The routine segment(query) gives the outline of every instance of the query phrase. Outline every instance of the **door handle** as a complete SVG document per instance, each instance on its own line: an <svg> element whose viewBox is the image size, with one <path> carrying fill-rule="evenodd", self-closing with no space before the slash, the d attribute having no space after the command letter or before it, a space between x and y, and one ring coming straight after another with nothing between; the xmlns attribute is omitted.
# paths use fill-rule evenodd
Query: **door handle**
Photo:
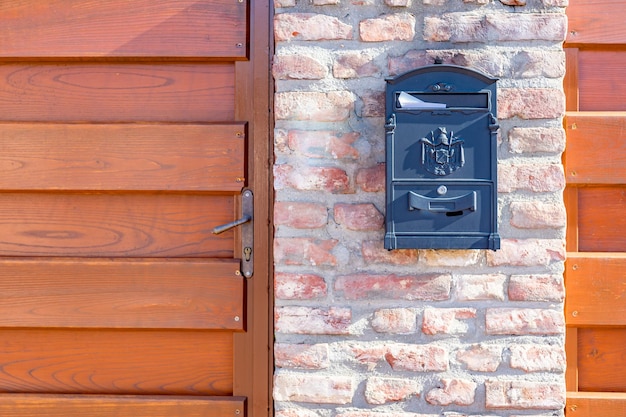
<svg viewBox="0 0 626 417"><path fill-rule="evenodd" d="M253 195L251 189L243 189L241 195L241 218L236 220L216 227L212 229L212 234L220 234L236 227L241 226L241 258L240 271L247 279L253 276L253 266L254 256L253 252L254 244L254 233L253 216L254 212Z"/></svg>

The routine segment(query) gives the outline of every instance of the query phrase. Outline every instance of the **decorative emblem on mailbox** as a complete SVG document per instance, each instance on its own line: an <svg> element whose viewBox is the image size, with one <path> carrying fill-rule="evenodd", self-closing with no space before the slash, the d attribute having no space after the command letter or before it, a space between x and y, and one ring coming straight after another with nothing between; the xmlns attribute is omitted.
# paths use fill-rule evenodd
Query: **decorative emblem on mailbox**
<svg viewBox="0 0 626 417"><path fill-rule="evenodd" d="M452 130L449 135L445 127L440 127L434 132L431 131L429 135L430 139L427 137L420 139L422 146L422 164L425 170L433 174L440 176L445 176L464 166L465 162L463 145L464 141L454 137Z"/></svg>

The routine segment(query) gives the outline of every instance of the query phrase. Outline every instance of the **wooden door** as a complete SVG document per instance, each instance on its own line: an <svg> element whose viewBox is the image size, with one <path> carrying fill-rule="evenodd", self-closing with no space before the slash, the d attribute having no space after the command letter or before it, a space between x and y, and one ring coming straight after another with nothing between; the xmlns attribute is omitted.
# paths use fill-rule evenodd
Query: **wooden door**
<svg viewBox="0 0 626 417"><path fill-rule="evenodd" d="M566 201L568 216L566 276L567 370L567 416L598 417L626 416L626 151L626 84L623 79L626 68L626 9L622 0L574 0L568 8L569 32L566 44L567 72L565 83L568 111L566 117L567 147L564 159L567 178Z"/></svg>
<svg viewBox="0 0 626 417"><path fill-rule="evenodd" d="M5 416L259 416L268 414L268 204L267 170L268 140L268 2L263 0L18 0L0 2L0 415ZM241 217L243 189L255 195L254 224L248 223L245 243L240 228L213 235L212 229ZM253 277L243 277L241 262L255 269Z"/></svg>

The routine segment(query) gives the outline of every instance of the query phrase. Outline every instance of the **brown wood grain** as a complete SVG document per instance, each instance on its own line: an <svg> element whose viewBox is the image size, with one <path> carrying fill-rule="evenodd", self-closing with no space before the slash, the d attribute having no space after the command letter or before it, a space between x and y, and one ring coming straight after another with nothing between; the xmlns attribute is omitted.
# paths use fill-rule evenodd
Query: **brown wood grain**
<svg viewBox="0 0 626 417"><path fill-rule="evenodd" d="M226 195L153 193L54 193L0 193L0 256L137 257L214 257L225 258L233 256L233 231L217 235L211 233L212 228L234 220L234 197Z"/></svg>
<svg viewBox="0 0 626 417"><path fill-rule="evenodd" d="M584 44L587 45L613 45L626 44L626 27L623 22L626 20L626 11L622 0L587 0L583 1L574 1L570 2L567 9L568 20L568 32L566 40L567 44L574 45Z"/></svg>
<svg viewBox="0 0 626 417"><path fill-rule="evenodd" d="M170 396L118 396L84 395L80 396L70 395L0 394L0 414L4 417L50 417L51 415L69 417L171 417L175 416L196 417L212 417L235 416L245 417L245 397L210 397L198 396L194 397Z"/></svg>
<svg viewBox="0 0 626 417"><path fill-rule="evenodd" d="M578 112L566 114L565 122L567 137L567 147L564 160L567 180L568 184L626 184L626 112Z"/></svg>
<svg viewBox="0 0 626 417"><path fill-rule="evenodd" d="M580 187L578 194L579 199L578 208L579 218L578 237L579 251L584 252L626 252L626 217L623 210L626 206L626 186L620 185L612 187Z"/></svg>
<svg viewBox="0 0 626 417"><path fill-rule="evenodd" d="M626 328L608 328L597 327L593 328L578 328L578 357L579 391L588 391L621 392L626 391L626 374L624 370L626 366Z"/></svg>
<svg viewBox="0 0 626 417"><path fill-rule="evenodd" d="M238 274L239 264L237 260L179 261L147 260L143 261L121 260L47 259L21 259L0 259L0 327L50 327L61 328L72 327L89 328L218 329L243 330L243 278Z"/></svg>
<svg viewBox="0 0 626 417"><path fill-rule="evenodd" d="M0 57L122 57L134 56L175 57L221 57L244 58L246 53L247 35L246 25L247 2L224 0L104 0L97 1L78 0L14 0L0 3Z"/></svg>
<svg viewBox="0 0 626 417"><path fill-rule="evenodd" d="M20 63L0 65L0 121L111 122L225 122L234 120L234 64L219 63L203 65L197 64L83 63Z"/></svg>
<svg viewBox="0 0 626 417"><path fill-rule="evenodd" d="M244 178L244 164L245 126L241 124L224 125L134 124L50 124L32 123L0 124L0 190L114 190L227 191L236 192L241 190Z"/></svg>
<svg viewBox="0 0 626 417"><path fill-rule="evenodd" d="M232 332L185 331L117 330L1 329L0 334L0 355L2 366L0 370L0 390L4 393L31 393L42 392L62 394L143 394L166 395L232 395Z"/></svg>
<svg viewBox="0 0 626 417"><path fill-rule="evenodd" d="M626 415L626 393L605 393L583 392L567 392L567 401L565 410L567 417L622 417Z"/></svg>
<svg viewBox="0 0 626 417"><path fill-rule="evenodd" d="M579 79L578 89L579 95L579 111L626 111L626 102L623 98L626 94L626 86L623 81L623 76L626 65L626 53L619 50L580 50L578 55ZM626 27L621 20L620 24L626 33Z"/></svg>
<svg viewBox="0 0 626 417"><path fill-rule="evenodd" d="M570 253L566 262L566 281L567 293L565 311L568 325L577 326L626 326L626 264L626 254L621 253L611 254L598 254Z"/></svg>

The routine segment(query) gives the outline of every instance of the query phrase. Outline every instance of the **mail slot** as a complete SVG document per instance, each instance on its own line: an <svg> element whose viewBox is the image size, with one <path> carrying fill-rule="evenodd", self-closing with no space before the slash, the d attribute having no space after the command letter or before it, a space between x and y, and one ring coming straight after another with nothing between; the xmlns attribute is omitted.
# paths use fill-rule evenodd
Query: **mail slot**
<svg viewBox="0 0 626 417"><path fill-rule="evenodd" d="M496 118L497 80L474 70L452 65L437 64L419 68L386 80L386 220L385 249L414 248L455 249L500 249L500 238L497 231L497 133L500 128Z"/></svg>

